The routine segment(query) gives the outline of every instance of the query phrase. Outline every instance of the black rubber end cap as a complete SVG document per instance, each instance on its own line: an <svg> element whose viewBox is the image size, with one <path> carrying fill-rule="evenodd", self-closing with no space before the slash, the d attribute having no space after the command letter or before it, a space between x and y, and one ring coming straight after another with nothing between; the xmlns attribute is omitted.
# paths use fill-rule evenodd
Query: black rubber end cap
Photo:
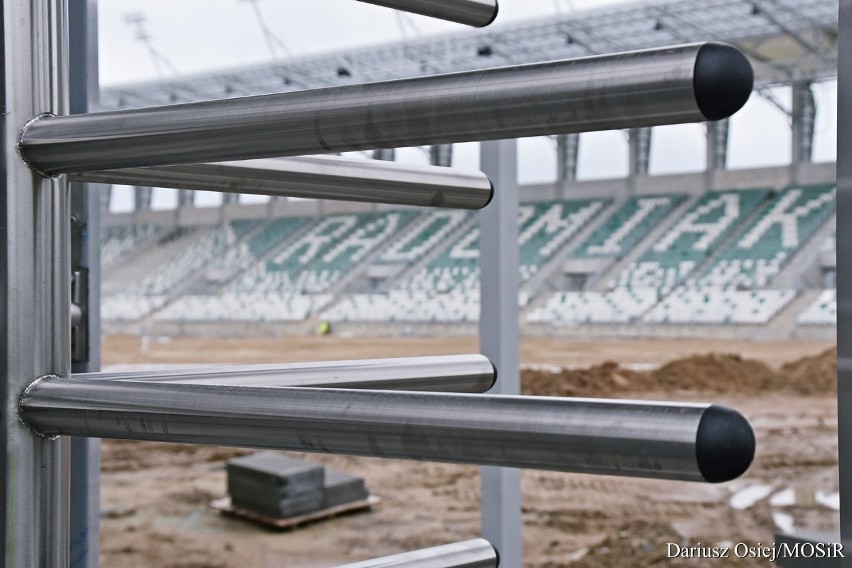
<svg viewBox="0 0 852 568"><path fill-rule="evenodd" d="M499 13L499 1L495 0L494 5L493 12L491 15L490 19L486 22L475 27L486 27L495 21Z"/></svg>
<svg viewBox="0 0 852 568"><path fill-rule="evenodd" d="M488 178L490 186L490 193L488 199L485 203L480 209L486 207L491 203L494 198L495 194L495 188L493 182L490 178Z"/></svg>
<svg viewBox="0 0 852 568"><path fill-rule="evenodd" d="M750 466L754 457L756 443L754 433L748 421L738 412L722 406L712 405L704 413L699 423L696 440L696 454L699 471L707 482L718 483L735 479L744 473Z"/></svg>
<svg viewBox="0 0 852 568"><path fill-rule="evenodd" d="M487 389L483 392L487 392L489 391L496 385L498 377L498 372L496 367L492 361L491 364L493 371L493 379L491 383Z"/></svg>
<svg viewBox="0 0 852 568"><path fill-rule="evenodd" d="M746 56L737 48L723 43L711 42L705 44L699 49L695 62L693 86L698 107L707 120L714 121L729 117L743 107L750 97L754 84L754 71Z"/></svg>

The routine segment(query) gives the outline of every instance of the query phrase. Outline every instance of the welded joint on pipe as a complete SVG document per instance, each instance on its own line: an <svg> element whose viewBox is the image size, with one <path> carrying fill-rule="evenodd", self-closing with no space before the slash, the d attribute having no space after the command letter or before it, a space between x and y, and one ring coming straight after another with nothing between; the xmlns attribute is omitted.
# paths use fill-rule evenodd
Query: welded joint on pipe
<svg viewBox="0 0 852 568"><path fill-rule="evenodd" d="M25 388L20 397L18 403L18 419L30 433L37 437L48 440L55 440L59 438L59 435L46 435L35 428L26 420L25 409L25 402L30 394L39 384L45 380L59 379L59 375L52 374L39 377L32 382Z"/></svg>
<svg viewBox="0 0 852 568"><path fill-rule="evenodd" d="M64 174L61 173L52 175L40 169L29 160L26 155L23 148L23 140L28 129L37 122L43 119L51 117L55 117L58 115L48 112L43 112L26 122L18 135L16 143L16 149L19 156L29 168L37 174L47 179L56 179Z"/></svg>

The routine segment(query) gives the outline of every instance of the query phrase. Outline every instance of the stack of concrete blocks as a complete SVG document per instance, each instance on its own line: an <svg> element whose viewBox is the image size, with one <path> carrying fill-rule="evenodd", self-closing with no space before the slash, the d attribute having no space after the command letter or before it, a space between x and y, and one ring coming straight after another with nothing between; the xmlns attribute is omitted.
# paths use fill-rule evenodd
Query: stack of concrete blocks
<svg viewBox="0 0 852 568"><path fill-rule="evenodd" d="M362 479L344 474L307 461L270 453L260 453L230 460L227 464L227 484L232 506L266 516L280 519L303 515L367 499L369 494Z"/></svg>

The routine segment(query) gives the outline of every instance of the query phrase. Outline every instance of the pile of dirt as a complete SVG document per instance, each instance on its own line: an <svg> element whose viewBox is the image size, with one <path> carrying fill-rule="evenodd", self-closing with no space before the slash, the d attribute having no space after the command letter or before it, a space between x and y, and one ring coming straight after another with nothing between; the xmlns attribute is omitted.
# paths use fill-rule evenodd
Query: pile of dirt
<svg viewBox="0 0 852 568"><path fill-rule="evenodd" d="M802 358L775 369L760 361L733 354L711 354L696 355L672 361L654 370L638 371L625 368L612 361L582 369L565 369L555 372L532 369L524 370L522 374L523 390L525 394L544 396L604 396L615 393L640 392L667 392L688 391L733 394L754 394L781 392L808 395L826 395L836 392L836 347L815 356Z"/></svg>
<svg viewBox="0 0 852 568"><path fill-rule="evenodd" d="M799 394L814 395L826 395L836 393L837 384L836 380L837 370L837 348L832 348L820 354L810 357L805 357L783 365L780 370L780 374L784 376L787 385L790 390Z"/></svg>

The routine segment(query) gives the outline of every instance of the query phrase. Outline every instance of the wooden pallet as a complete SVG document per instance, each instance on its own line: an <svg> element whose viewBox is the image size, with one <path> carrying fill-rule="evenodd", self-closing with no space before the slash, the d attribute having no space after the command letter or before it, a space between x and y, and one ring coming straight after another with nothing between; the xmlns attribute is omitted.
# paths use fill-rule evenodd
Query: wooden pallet
<svg viewBox="0 0 852 568"><path fill-rule="evenodd" d="M296 516L285 518L272 517L249 510L233 506L230 497L221 498L211 502L210 507L226 515L247 519L270 527L282 530L294 529L306 524L348 513L369 509L380 502L380 497L372 495L365 499L327 508Z"/></svg>

